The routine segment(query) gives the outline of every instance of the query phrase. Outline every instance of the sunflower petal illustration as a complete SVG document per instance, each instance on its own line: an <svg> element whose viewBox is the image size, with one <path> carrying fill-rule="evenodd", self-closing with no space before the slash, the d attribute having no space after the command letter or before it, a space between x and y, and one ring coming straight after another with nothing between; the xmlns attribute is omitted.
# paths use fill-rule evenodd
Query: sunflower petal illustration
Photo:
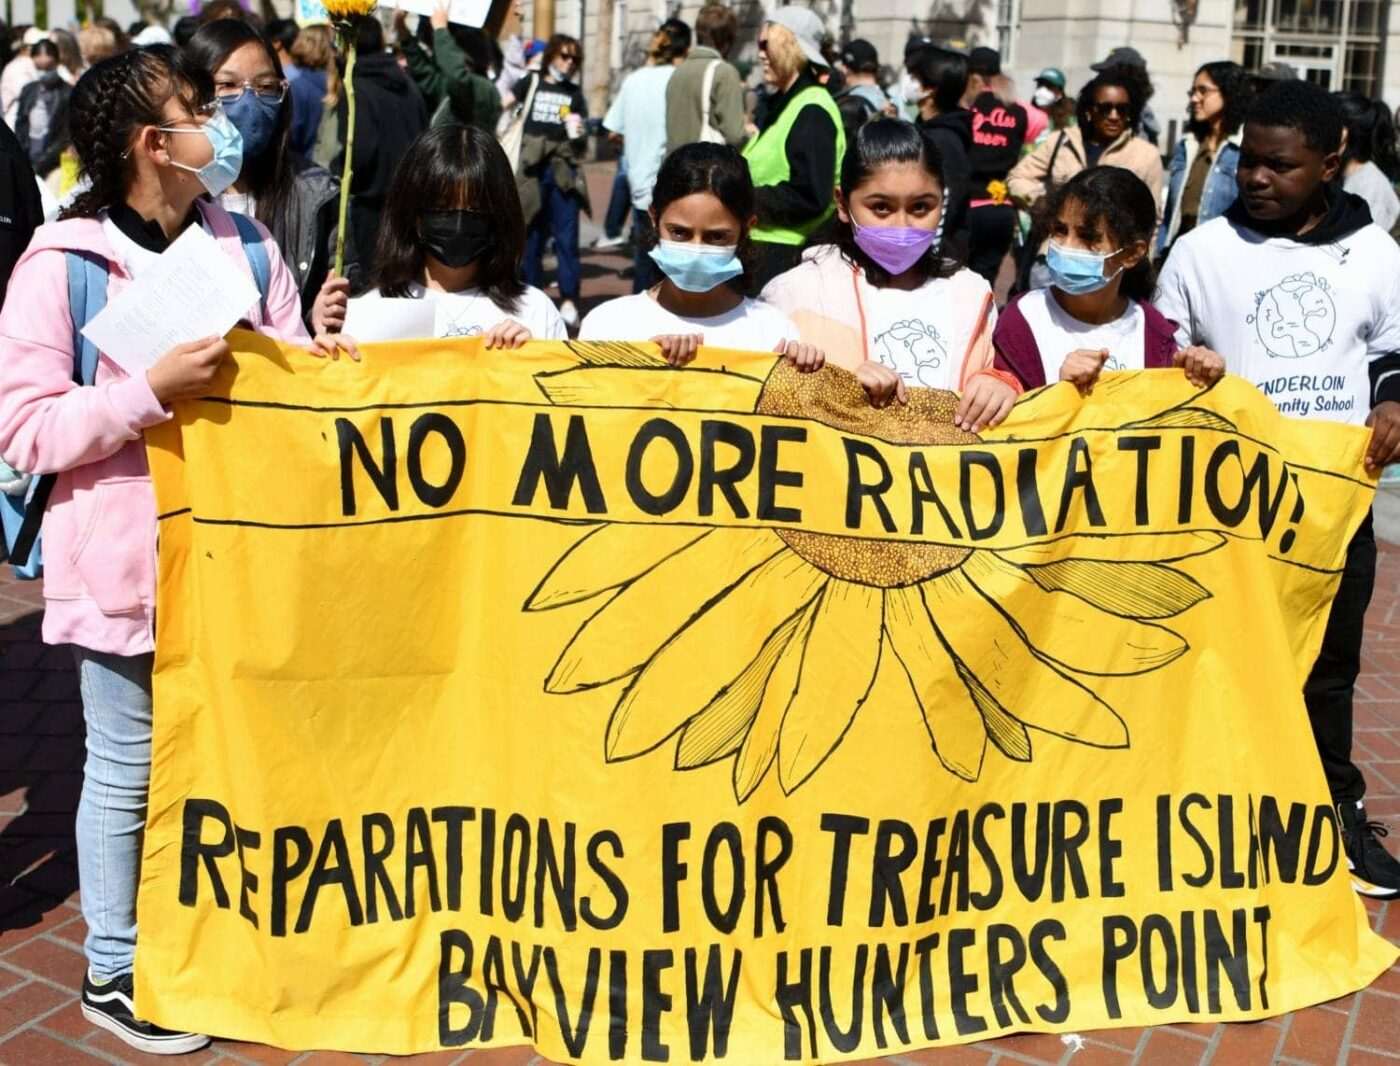
<svg viewBox="0 0 1400 1066"><path fill-rule="evenodd" d="M671 635L679 631L715 597L724 593L784 547L779 539L765 530L716 529L697 539L687 551L668 556L619 592L583 624L558 659L545 684L546 692L571 693L617 680L639 669ZM699 596L683 597L674 592L695 574L704 575Z"/></svg>
<svg viewBox="0 0 1400 1066"><path fill-rule="evenodd" d="M1099 747L1119 747L1127 745L1127 728L1117 714L1084 686L1066 676L1035 654L1007 619L957 570L933 577L920 586L926 605L944 641L1001 707L1025 724L1078 742Z"/></svg>
<svg viewBox="0 0 1400 1066"><path fill-rule="evenodd" d="M1162 564L1068 559L1053 563L1027 567L1027 572L1042 587L1048 590L1067 592L1111 614L1126 618L1151 619L1171 617L1210 597L1210 593L1188 574Z"/></svg>
<svg viewBox="0 0 1400 1066"><path fill-rule="evenodd" d="M760 380L734 372L701 368L678 372L663 362L658 366L637 367L609 366L587 366L537 374L534 381L550 402L558 405L742 411L752 413L762 387Z"/></svg>
<svg viewBox="0 0 1400 1066"><path fill-rule="evenodd" d="M1205 531L1162 534L1070 535L1048 542L1001 550L995 553L1006 560L1019 565L1038 565L1070 558L1114 561L1119 558L1129 558L1136 562L1172 562L1209 553L1222 546L1226 539L1221 533Z"/></svg>
<svg viewBox="0 0 1400 1066"><path fill-rule="evenodd" d="M964 565L964 572L991 603L1004 613L1028 644L1042 655L1076 672L1111 676L1139 674L1162 667L1179 657L1188 648L1184 639L1164 626L1116 617L1066 593L1045 590L1022 569L986 552L973 554Z"/></svg>
<svg viewBox="0 0 1400 1066"><path fill-rule="evenodd" d="M985 722L988 737L1003 754L1016 761L1029 762L1032 756L1032 746L1028 731L1024 725L1002 708L965 665L959 662L957 666L959 676L967 687Z"/></svg>
<svg viewBox="0 0 1400 1066"><path fill-rule="evenodd" d="M666 367L666 362L656 345L614 341L568 341L565 346L584 365L597 366Z"/></svg>
<svg viewBox="0 0 1400 1066"><path fill-rule="evenodd" d="M871 688L878 669L882 641L883 597L881 590L842 581L830 582L817 608L804 648L799 683L781 725L778 750L778 774L785 792L792 793L820 766L842 739Z"/></svg>
<svg viewBox="0 0 1400 1066"><path fill-rule="evenodd" d="M1234 423L1217 413L1188 405L1184 405L1167 410L1149 418L1125 424L1124 428L1197 428L1231 432L1237 429Z"/></svg>
<svg viewBox="0 0 1400 1066"><path fill-rule="evenodd" d="M665 642L625 690L609 721L605 749L609 762L629 758L653 749L713 701L728 681L734 679L752 659L752 646L732 638L737 631L771 633L813 597L828 577L790 551L782 551L753 570L679 627L661 631Z"/></svg>
<svg viewBox="0 0 1400 1066"><path fill-rule="evenodd" d="M977 705L966 687L953 680L955 663L939 638L922 599L915 588L887 589L885 597L885 628L892 650L906 673L937 756L946 769L965 780L974 781L979 777L987 743L987 729Z"/></svg>
<svg viewBox="0 0 1400 1066"><path fill-rule="evenodd" d="M786 648L802 615L800 611L773 632L750 664L699 714L686 725L679 740L676 758L676 769L695 768L735 752L743 740L754 717L776 663Z"/></svg>
<svg viewBox="0 0 1400 1066"><path fill-rule="evenodd" d="M759 704L734 764L733 781L736 798L741 803L745 801L767 773L777 753L779 731L785 714L796 690L802 662L804 648L818 600L814 600L797 615L795 628L768 679Z"/></svg>
<svg viewBox="0 0 1400 1066"><path fill-rule="evenodd" d="M526 601L525 610L545 610L586 600L605 591L628 583L705 535L706 531L682 526L609 524L591 531L571 546L555 563Z"/></svg>

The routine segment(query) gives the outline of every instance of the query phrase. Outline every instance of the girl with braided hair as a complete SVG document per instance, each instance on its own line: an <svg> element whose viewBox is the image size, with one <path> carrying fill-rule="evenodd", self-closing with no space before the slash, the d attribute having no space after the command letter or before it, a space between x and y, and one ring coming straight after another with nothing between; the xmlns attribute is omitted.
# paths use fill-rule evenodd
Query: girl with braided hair
<svg viewBox="0 0 1400 1066"><path fill-rule="evenodd" d="M85 318L87 309L69 306L69 252L81 254L89 278L105 268L107 297L114 300L188 225L202 226L230 258L266 289L245 317L249 326L290 343L308 344L296 282L263 228L249 219L239 223L213 200L240 171L239 134L215 106L209 73L189 66L173 48L157 45L102 60L82 77L71 94L70 133L89 185L58 222L39 228L12 276L0 323L0 457L17 470L55 475L44 516L45 642L74 645L85 719L87 755L76 832L88 964L80 1008L89 1021L143 1052L175 1055L205 1046L207 1036L167 1030L137 1016L132 1000L138 869L149 779L157 511L142 438L145 429L169 418L172 402L205 392L230 350L223 338L211 337L176 346L155 359L148 370L129 372L102 355L94 372L75 373L75 314ZM260 238L267 269L254 271L240 226Z"/></svg>

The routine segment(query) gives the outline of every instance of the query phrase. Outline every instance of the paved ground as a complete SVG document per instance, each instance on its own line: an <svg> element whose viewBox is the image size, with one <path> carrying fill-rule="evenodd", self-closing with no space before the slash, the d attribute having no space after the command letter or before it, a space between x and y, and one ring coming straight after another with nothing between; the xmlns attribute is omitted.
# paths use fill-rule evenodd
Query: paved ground
<svg viewBox="0 0 1400 1066"><path fill-rule="evenodd" d="M39 589L12 581L7 567L0 567L0 1066L48 1066L159 1061L133 1052L84 1023L75 1000L84 965L80 950L85 927L79 913L72 825L84 754L81 715L68 651L44 647L38 639ZM1278 1019L1254 1024L1177 1026L1084 1033L1081 1045L1050 1036L1013 1037L968 1047L903 1055L880 1061L894 1065L980 1066L1051 1063L1075 1066L1250 1066L1267 1063L1367 1066L1400 1066L1400 966L1358 995ZM1356 749L1370 781L1369 812L1400 829L1400 492L1385 495L1377 509L1383 551L1371 612L1357 717ZM202 1064L384 1062L385 1058L322 1053L292 1054L265 1047L219 1042L208 1052L179 1061ZM543 1066L544 1061L527 1048L420 1056L391 1062L466 1063L470 1066ZM588 258L585 303L629 286L617 273L627 261L618 255ZM1370 904L1373 925L1393 941L1400 942L1400 904ZM600 212L606 201L606 178L600 174L593 193Z"/></svg>

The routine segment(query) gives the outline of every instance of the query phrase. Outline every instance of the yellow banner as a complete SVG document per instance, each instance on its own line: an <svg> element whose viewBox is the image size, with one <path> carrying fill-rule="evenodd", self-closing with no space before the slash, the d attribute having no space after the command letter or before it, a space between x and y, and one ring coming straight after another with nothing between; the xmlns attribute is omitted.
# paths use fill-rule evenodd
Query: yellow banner
<svg viewBox="0 0 1400 1066"><path fill-rule="evenodd" d="M800 375L770 356L713 350L678 372L644 346L553 343L494 353L469 340L369 347L364 363L328 362L246 335L218 388L148 435L161 517L154 757L139 911L138 1010L159 1023L276 1045L389 1053L527 1043L562 1061L832 1062L1006 1033L1267 1017L1364 987L1397 958L1355 900L1301 698L1348 542L1370 505L1362 429L1283 419L1257 390L1232 377L1203 392L1172 371L1107 375L1087 399L1063 384L1026 395L1003 426L975 437L950 425L955 396L918 391L907 406L876 412L844 371Z"/></svg>

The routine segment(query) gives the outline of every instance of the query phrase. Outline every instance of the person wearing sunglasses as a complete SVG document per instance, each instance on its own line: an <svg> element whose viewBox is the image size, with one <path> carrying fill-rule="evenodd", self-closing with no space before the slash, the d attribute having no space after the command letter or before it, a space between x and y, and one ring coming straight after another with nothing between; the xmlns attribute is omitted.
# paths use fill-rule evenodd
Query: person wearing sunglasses
<svg viewBox="0 0 1400 1066"><path fill-rule="evenodd" d="M1050 282L1044 268L1045 219L1040 219L1038 208L1055 191L1080 172L1094 166L1117 166L1131 171L1146 184L1161 209L1164 167L1155 145L1133 134L1144 106L1139 82L1116 68L1099 73L1079 92L1077 110L1078 125L1060 130L1019 161L1008 176L1009 194L1018 207L1031 211L1035 223L1027 247L1036 253L1024 255L1018 268L1017 291L1042 287Z"/></svg>
<svg viewBox="0 0 1400 1066"><path fill-rule="evenodd" d="M551 237L556 251L560 315L570 328L578 326L581 277L579 250L579 211L592 211L582 165L587 153L587 101L579 83L583 49L576 38L558 33L546 44L540 71L529 74L512 91L525 113L516 182L528 227L523 274L528 285L543 288L543 254Z"/></svg>
<svg viewBox="0 0 1400 1066"><path fill-rule="evenodd" d="M257 30L241 20L223 19L202 25L185 48L186 57L212 76L216 100L243 138L243 164L236 182L219 198L223 208L257 218L270 230L296 280L302 301L303 317L308 318L332 264L338 208L338 183L329 172L294 154L289 145L293 107L287 83L272 46Z"/></svg>

